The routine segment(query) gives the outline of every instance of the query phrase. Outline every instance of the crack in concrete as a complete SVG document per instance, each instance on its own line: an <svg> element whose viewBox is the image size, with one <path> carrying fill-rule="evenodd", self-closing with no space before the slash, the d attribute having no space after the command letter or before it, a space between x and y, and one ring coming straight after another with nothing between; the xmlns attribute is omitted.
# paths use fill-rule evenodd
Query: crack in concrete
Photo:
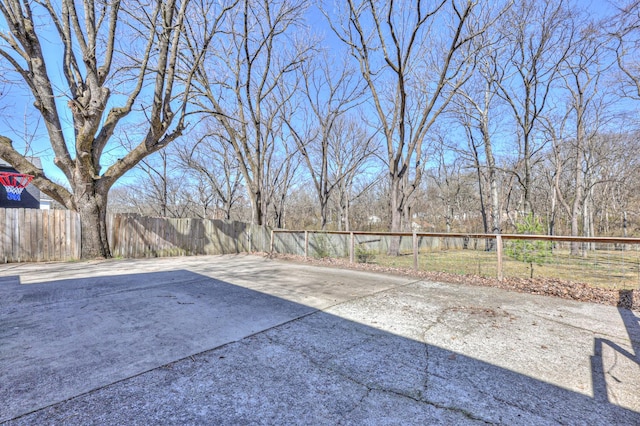
<svg viewBox="0 0 640 426"><path fill-rule="evenodd" d="M462 415L471 420L482 422L485 424L495 424L485 419L481 418L466 410L459 407L449 406L432 401L424 397L424 393L427 389L426 384L429 375L427 362L425 369L425 385L423 385L423 390L416 390L417 397L409 393L377 386L373 386L362 381L345 372L339 368L335 368L326 364L329 361L337 357L330 357L322 363L314 360L310 354L306 352L287 344L287 342L276 339L272 336L265 336L268 341L274 343L282 345L291 350L298 353L312 365L322 371L326 371L333 373L346 380L366 390L365 394L356 402L351 410L343 415L343 420L337 424L343 424L343 421L347 421L349 416L369 397L372 392L376 392L393 395L399 397L409 399L415 402L428 405L438 409L453 412ZM358 346L373 338L370 337L365 340L351 346L351 349ZM428 358L428 344L423 343L426 355Z"/></svg>
<svg viewBox="0 0 640 426"><path fill-rule="evenodd" d="M425 363L423 385L424 395L422 392L420 398L415 400L422 403L425 403L439 409L455 412L461 414L471 420L480 421L486 424L495 424L487 420L476 416L472 413L460 407L451 407L431 401L424 396L429 390L430 377L437 377L446 380L446 378L429 371L430 356L429 353L429 345L426 341L426 334L435 326L441 323L448 310L444 310L436 319L434 322L424 329L423 333L423 339Z"/></svg>
<svg viewBox="0 0 640 426"><path fill-rule="evenodd" d="M431 374L429 370L429 345L425 343L423 343L424 347L424 356L425 362L424 375L422 387L423 387L424 392L428 392Z"/></svg>
<svg viewBox="0 0 640 426"><path fill-rule="evenodd" d="M342 425L344 421L347 421L351 414L355 412L364 402L370 395L372 391L371 389L367 388L366 387L367 390L362 396L358 402L354 404L353 408L346 413L342 415L342 419L337 422L338 425Z"/></svg>
<svg viewBox="0 0 640 426"><path fill-rule="evenodd" d="M485 396L486 398L491 399L501 404L506 406L511 407L527 415L540 417L540 418L554 422L559 420L555 418L549 419L543 411L533 411L527 407L523 406L517 401L508 400L482 390L473 382L469 379L465 378L466 382L481 395Z"/></svg>
<svg viewBox="0 0 640 426"><path fill-rule="evenodd" d="M602 336L607 337L613 340L625 340L625 338L618 335L618 336L610 334L600 331L594 331L594 330L575 325L565 321L556 319L555 318L541 315L525 310L517 310L515 311L523 313L530 315L539 319L571 328L585 332L594 336ZM634 342L633 338L629 335L629 341Z"/></svg>
<svg viewBox="0 0 640 426"><path fill-rule="evenodd" d="M322 362L328 362L336 358L336 355L329 353L322 353L322 354L317 361L313 359L313 355L309 352L305 351L298 347L294 343L287 340L278 338L278 335L271 335L268 333L264 333L264 337L271 343L281 345L294 352L302 354L304 358L308 360L315 365L318 365ZM362 340L353 343L341 349L343 353L349 352L351 350L368 342L376 340L378 336L376 333L366 333L366 337ZM319 352L315 352L317 355Z"/></svg>

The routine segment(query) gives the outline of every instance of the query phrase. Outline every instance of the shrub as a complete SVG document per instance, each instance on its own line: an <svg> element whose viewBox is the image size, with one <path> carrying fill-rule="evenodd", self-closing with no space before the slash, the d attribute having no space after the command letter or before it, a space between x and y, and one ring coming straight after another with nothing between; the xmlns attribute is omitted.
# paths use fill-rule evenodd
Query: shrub
<svg viewBox="0 0 640 426"><path fill-rule="evenodd" d="M514 240L505 245L505 253L510 257L516 260L529 264L530 270L530 278L533 278L534 263L539 266L545 263L549 263L552 258L552 243L548 241ZM535 235L544 233L544 227L540 220L536 218L531 213L516 224L517 234L528 234Z"/></svg>
<svg viewBox="0 0 640 426"><path fill-rule="evenodd" d="M358 263L369 263L375 256L375 252L372 250L365 248L367 247L361 244L358 244L355 249L355 256Z"/></svg>

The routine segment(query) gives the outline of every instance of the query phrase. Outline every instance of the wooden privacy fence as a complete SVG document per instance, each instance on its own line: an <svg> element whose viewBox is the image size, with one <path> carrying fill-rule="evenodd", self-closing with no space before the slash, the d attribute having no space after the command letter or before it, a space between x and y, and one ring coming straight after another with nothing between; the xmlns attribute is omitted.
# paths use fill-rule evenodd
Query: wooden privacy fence
<svg viewBox="0 0 640 426"><path fill-rule="evenodd" d="M202 219L180 219L149 217L128 214L110 215L107 222L111 250L114 257L159 257L183 255L200 255L229 254L247 252L265 251L269 248L270 234L266 227L233 221Z"/></svg>
<svg viewBox="0 0 640 426"><path fill-rule="evenodd" d="M270 233L266 227L231 221L200 219L177 219L146 217L130 214L116 214L107 216L107 231L113 257L153 257L207 254L228 254L244 252L266 251L269 246ZM75 260L80 258L81 250L80 218L76 212L66 210L0 209L0 262L17 262Z"/></svg>
<svg viewBox="0 0 640 426"><path fill-rule="evenodd" d="M76 212L65 210L11 209L0 209L0 262L42 261L69 260L80 258L80 221L79 216Z"/></svg>

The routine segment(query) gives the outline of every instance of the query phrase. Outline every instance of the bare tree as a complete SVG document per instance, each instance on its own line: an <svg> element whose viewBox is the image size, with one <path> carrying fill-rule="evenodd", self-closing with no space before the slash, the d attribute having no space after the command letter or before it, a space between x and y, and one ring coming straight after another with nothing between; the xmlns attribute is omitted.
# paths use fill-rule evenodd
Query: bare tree
<svg viewBox="0 0 640 426"><path fill-rule="evenodd" d="M430 169L428 173L431 183L435 189L435 197L440 203L441 209L441 215L445 221L445 232L462 231L465 229L454 229L455 225L463 221L468 217L472 215L472 211L477 208L474 191L472 189L472 176L464 172L463 167L463 162L461 157L456 157L452 159L448 159L446 155L447 148L444 143L437 151L437 166Z"/></svg>
<svg viewBox="0 0 640 426"><path fill-rule="evenodd" d="M290 159L288 155L283 155L282 115L284 107L294 93L295 87L295 73L305 59L309 48L305 40L299 39L299 25L302 21L307 7L307 0L241 0L225 21L208 21L206 9L200 14L206 18L196 21L197 25L190 33L190 53L195 58L204 50L206 54L198 69L196 76L197 95L194 100L199 112L214 118L224 130L219 136L232 147L238 160L244 182L252 207L252 223L264 224L272 195L269 191L275 188L276 175L272 173L286 168L286 164L275 162ZM227 36L217 41L211 37L221 28Z"/></svg>
<svg viewBox="0 0 640 426"><path fill-rule="evenodd" d="M626 134L606 134L602 138L607 146L613 152L607 165L603 169L603 183L594 203L597 206L601 207L602 215L602 222L601 227L606 236L615 232L615 223L619 223L619 234L625 237L637 235L640 230L640 196L637 190L640 185L640 157L636 155L628 155L629 152L638 152L640 148L640 135L637 131Z"/></svg>
<svg viewBox="0 0 640 426"><path fill-rule="evenodd" d="M352 117L337 122L329 141L329 166L328 171L329 179L333 184L333 192L337 191L338 229L349 231L351 227L350 212L352 202L360 196L379 180L379 171L370 169L379 167L380 163L376 159L379 149L376 133L370 134L364 125L358 121L356 117ZM355 180L360 177L360 187L356 190Z"/></svg>
<svg viewBox="0 0 640 426"><path fill-rule="evenodd" d="M640 46L640 0L630 0L618 8L617 14L609 19L609 27L610 35L614 41L614 46L618 67L621 73L620 82L623 96L638 101L640 100ZM622 193L626 195L617 198L617 204L623 206L623 235L627 236L628 228L628 212L632 203L628 201L634 196L627 192L626 188L622 189L618 188L614 193ZM629 179L637 182L637 177ZM640 215L637 208L635 214ZM630 196L626 200L625 196Z"/></svg>
<svg viewBox="0 0 640 426"><path fill-rule="evenodd" d="M170 202L169 197L170 190L169 187L169 166L167 160L167 151L165 150L159 152L159 163L157 166L151 162L149 157L141 161L139 167L148 177L142 180L137 187L150 195L150 197L145 197L148 204L158 206L158 211L155 213L163 217L169 217Z"/></svg>
<svg viewBox="0 0 640 426"><path fill-rule="evenodd" d="M180 61L185 16L189 13L189 1L65 0L58 2L5 0L0 2L1 23L9 31L0 33L0 63L5 63L12 74L18 76L34 100L34 107L42 117L55 158L54 162L67 178L71 191L52 181L15 149L7 136L0 136L0 156L21 172L35 175L33 182L42 191L67 208L78 211L81 217L83 258L110 257L105 220L108 192L115 182L148 155L161 149L181 135L185 126L185 113L189 91L189 64ZM138 144L129 150L123 149L112 164L104 164L104 151L126 118L144 123ZM65 129L65 119L70 116L74 127L71 133ZM185 72L186 76L180 85L176 74Z"/></svg>
<svg viewBox="0 0 640 426"><path fill-rule="evenodd" d="M283 146L283 152L275 154L282 158L277 158L271 157L267 171L267 175L271 177L266 193L268 194L268 201L265 205L266 210L272 208L274 220L273 226L280 228L285 228L285 223L287 200L294 183L299 176L298 171L301 162L299 156L299 151L295 148L295 144L289 145L285 143ZM276 167L271 168L272 165Z"/></svg>
<svg viewBox="0 0 640 426"><path fill-rule="evenodd" d="M498 113L498 99L496 83L498 76L496 64L497 49L502 41L497 32L486 32L481 38L481 47L478 52L477 66L474 75L462 86L458 90L458 96L454 99L455 110L467 136L468 148L478 179L478 187L481 212L484 232L501 233L501 218L498 175L499 170L494 152L494 145L493 136L497 125L495 117ZM495 239L488 239L487 244L487 249L494 249ZM488 185L488 190L483 189Z"/></svg>
<svg viewBox="0 0 640 426"><path fill-rule="evenodd" d="M571 236L578 236L580 232L580 219L587 207L586 203L589 198L589 176L594 139L597 135L604 119L603 112L606 108L606 88L601 84L601 80L608 65L603 58L605 40L597 31L594 24L582 26L579 37L574 42L562 65L562 79L564 88L569 94L566 117L570 124L571 132L562 142L568 145L571 159L572 193L565 192L556 187L559 200L566 210L571 220ZM579 245L572 242L571 255L579 255ZM589 223L582 216L584 232L588 235Z"/></svg>
<svg viewBox="0 0 640 426"><path fill-rule="evenodd" d="M618 14L610 20L610 27L611 35L615 43L614 47L616 54L618 66L622 73L623 89L625 95L634 99L640 100L640 54L640 0L631 0L619 8Z"/></svg>
<svg viewBox="0 0 640 426"><path fill-rule="evenodd" d="M455 91L468 77L472 69L471 41L484 32L489 21L491 6L473 1L443 0L435 3L422 1L406 2L365 0L348 0L339 12L338 19L330 22L335 33L349 49L351 55L357 62L368 89L372 105L387 147L386 154L390 183L391 230L397 232L408 226L411 197L421 181L425 162L423 142L432 125L449 102ZM398 240L390 245L390 254L398 254Z"/></svg>
<svg viewBox="0 0 640 426"><path fill-rule="evenodd" d="M239 164L231 146L217 137L214 129L209 129L208 133L198 138L193 144L185 143L177 148L179 166L198 182L196 191L201 194L200 200L204 208L203 217L209 217L209 209L207 205L211 204L213 218L219 216L214 212L218 210L222 212L221 218L231 219L233 210L240 197L240 193L243 189L242 182L242 176Z"/></svg>
<svg viewBox="0 0 640 426"><path fill-rule="evenodd" d="M517 2L503 18L501 28L505 38L504 43L505 48L496 63L499 67L500 76L495 81L499 89L499 93L511 108L519 137L520 160L524 169L521 174L514 170L523 191L524 211L533 212L531 197L533 157L544 147L541 143L536 144L535 133L539 129L538 122L546 107L555 82L559 75L559 68L571 45L574 36L570 12L565 0L536 0L528 2Z"/></svg>
<svg viewBox="0 0 640 426"><path fill-rule="evenodd" d="M561 118L550 114L540 118L548 139L550 140L551 146L549 151L543 160L544 164L543 169L544 180L550 191L548 198L547 214L548 218L547 230L549 235L556 235L557 222L559 215L559 202L561 186L564 171L569 163L565 150L562 149L568 123L568 114L565 113Z"/></svg>
<svg viewBox="0 0 640 426"><path fill-rule="evenodd" d="M371 154L370 139L363 144L362 135L355 131L349 132L345 123L347 114L361 102L362 89L356 72L345 63L333 63L325 53L314 60L307 61L301 69L302 91L298 104L293 104L285 119L287 125L305 163L316 191L319 206L321 230L327 227L329 203L335 190L340 187ZM348 164L343 154L347 150L351 150L352 155ZM350 123L353 128L356 123Z"/></svg>

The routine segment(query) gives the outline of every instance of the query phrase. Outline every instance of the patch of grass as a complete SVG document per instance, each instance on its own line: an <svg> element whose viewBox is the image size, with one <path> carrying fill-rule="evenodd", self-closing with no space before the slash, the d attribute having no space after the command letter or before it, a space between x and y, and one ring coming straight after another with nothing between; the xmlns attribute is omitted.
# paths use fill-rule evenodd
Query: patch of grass
<svg viewBox="0 0 640 426"><path fill-rule="evenodd" d="M640 253L635 251L597 250L588 251L586 257L571 256L569 250L554 249L547 262L535 268L534 277L541 278L553 278L586 283L598 288L613 289L640 289ZM497 277L497 253L477 250L450 250L423 251L419 253L419 269L427 271L444 272L458 274L469 274L490 277ZM376 254L368 262L387 267L413 268L413 255L403 254L396 257L383 254ZM531 271L529 264L511 258L505 255L503 259L503 276L510 277L529 278Z"/></svg>

